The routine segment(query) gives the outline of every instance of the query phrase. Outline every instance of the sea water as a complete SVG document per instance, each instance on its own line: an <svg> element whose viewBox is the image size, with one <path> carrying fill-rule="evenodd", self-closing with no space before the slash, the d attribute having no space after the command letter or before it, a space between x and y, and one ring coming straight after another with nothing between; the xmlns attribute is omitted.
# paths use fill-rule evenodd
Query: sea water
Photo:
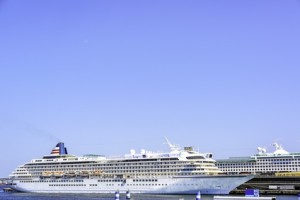
<svg viewBox="0 0 300 200"><path fill-rule="evenodd" d="M0 200L97 200L114 200L114 194L45 194L25 193L13 193L15 192L10 193L0 192ZM196 195L153 195L135 194L131 194L131 200L194 200L196 199ZM283 195L281 196L276 196L276 200L298 200L297 196L292 195L288 196ZM213 195L202 195L200 200L213 200ZM125 195L121 194L120 196L120 200L126 199Z"/></svg>
<svg viewBox="0 0 300 200"><path fill-rule="evenodd" d="M8 192L3 192L3 187L0 187L0 200L113 200L115 199L114 194L53 194L33 193ZM131 200L195 200L196 198L196 194L194 195L158 195L136 194L131 194ZM289 196L285 195L276 196L276 200L298 200L297 196L295 195L291 195ZM213 195L201 195L201 200L213 200ZM124 200L126 199L126 195L124 194L120 194L120 200Z"/></svg>

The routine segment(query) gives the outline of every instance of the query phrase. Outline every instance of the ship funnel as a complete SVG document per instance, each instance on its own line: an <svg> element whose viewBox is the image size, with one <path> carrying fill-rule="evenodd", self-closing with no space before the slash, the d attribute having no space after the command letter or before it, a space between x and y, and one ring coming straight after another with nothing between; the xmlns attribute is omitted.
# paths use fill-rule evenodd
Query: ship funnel
<svg viewBox="0 0 300 200"><path fill-rule="evenodd" d="M67 149L64 147L64 143L60 142L61 143L58 143L56 147L59 147L59 154L62 155L67 154Z"/></svg>
<svg viewBox="0 0 300 200"><path fill-rule="evenodd" d="M68 154L67 149L68 148L64 147L64 143L62 142L61 142L57 144L55 148L51 151L51 154L58 155L63 155Z"/></svg>

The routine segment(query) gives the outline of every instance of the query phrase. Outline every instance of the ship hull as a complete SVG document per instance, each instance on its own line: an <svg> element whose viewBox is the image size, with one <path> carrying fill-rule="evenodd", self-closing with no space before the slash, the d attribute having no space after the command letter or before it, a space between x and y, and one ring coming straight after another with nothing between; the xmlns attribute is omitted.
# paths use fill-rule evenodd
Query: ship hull
<svg viewBox="0 0 300 200"><path fill-rule="evenodd" d="M130 179L105 181L100 179L65 179L55 180L49 179L32 181L34 180L14 180L13 189L22 192L45 193L114 193L118 191L125 194L128 190L132 193L159 194L194 194L199 191L203 194L227 194L240 185L253 178L253 176L196 176L192 177L179 177L152 179Z"/></svg>

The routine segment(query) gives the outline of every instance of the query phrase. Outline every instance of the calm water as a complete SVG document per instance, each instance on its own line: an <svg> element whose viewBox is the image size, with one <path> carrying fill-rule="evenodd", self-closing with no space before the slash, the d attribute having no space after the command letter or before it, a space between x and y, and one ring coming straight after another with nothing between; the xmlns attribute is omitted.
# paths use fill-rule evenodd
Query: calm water
<svg viewBox="0 0 300 200"><path fill-rule="evenodd" d="M23 193L6 193L2 192L2 188L0 186L0 200L97 200L114 200L114 194L43 194ZM195 195L149 195L135 194L131 194L131 200L195 200ZM297 196L277 196L277 200L298 200ZM212 200L214 196L208 195L202 195L201 198L203 200ZM120 200L125 200L125 194L121 194L120 196Z"/></svg>
<svg viewBox="0 0 300 200"><path fill-rule="evenodd" d="M90 194L86 195L82 194L48 194L41 194L19 193L6 193L0 192L0 200L55 200L94 200L98 199L103 200L113 200L114 198L114 194L101 195L97 194ZM193 195L132 195L131 199L134 200L195 200L195 196ZM298 200L297 196L277 196L277 200ZM203 200L212 200L213 196L206 195L202 195L201 198ZM121 195L119 200L125 200L125 195Z"/></svg>

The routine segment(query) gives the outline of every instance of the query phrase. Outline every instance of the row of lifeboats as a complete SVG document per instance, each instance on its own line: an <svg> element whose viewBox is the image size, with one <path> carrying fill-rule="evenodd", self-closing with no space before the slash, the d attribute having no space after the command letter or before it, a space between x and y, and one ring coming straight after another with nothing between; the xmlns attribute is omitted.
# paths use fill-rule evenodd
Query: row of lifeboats
<svg viewBox="0 0 300 200"><path fill-rule="evenodd" d="M101 170L96 170L94 171L78 171L74 172L72 171L70 172L56 171L53 172L47 171L42 172L42 176L45 177L60 177L65 176L69 177L82 176L95 176L102 175L103 171Z"/></svg>
<svg viewBox="0 0 300 200"><path fill-rule="evenodd" d="M300 176L300 171L296 171L294 172L279 172L275 173L275 176L285 176L283 177L288 176Z"/></svg>

